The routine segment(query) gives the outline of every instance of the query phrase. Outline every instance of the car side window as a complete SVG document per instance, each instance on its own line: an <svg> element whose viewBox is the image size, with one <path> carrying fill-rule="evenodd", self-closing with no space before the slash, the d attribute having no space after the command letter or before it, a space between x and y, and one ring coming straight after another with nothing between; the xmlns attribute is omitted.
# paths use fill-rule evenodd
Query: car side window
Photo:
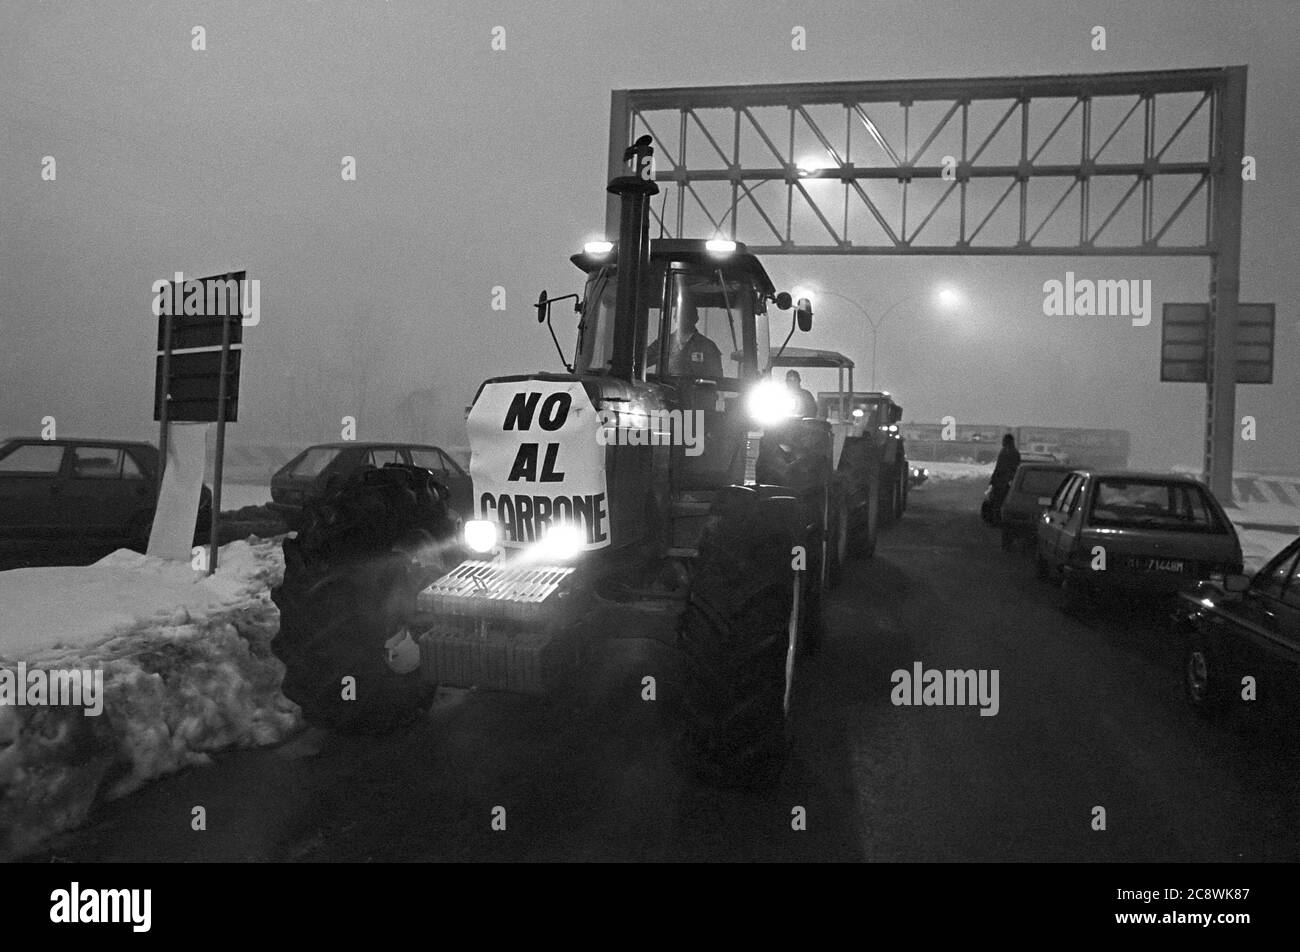
<svg viewBox="0 0 1300 952"><path fill-rule="evenodd" d="M1079 477L1070 475L1062 484L1058 489L1052 502L1051 507L1054 511L1063 512L1068 500Z"/></svg>
<svg viewBox="0 0 1300 952"><path fill-rule="evenodd" d="M427 469L437 474L444 473L447 468L441 453L435 449L410 449L410 454L414 465Z"/></svg>
<svg viewBox="0 0 1300 952"><path fill-rule="evenodd" d="M459 464L448 455L445 451L439 450L439 454L443 460L445 469L449 476L464 475L463 471Z"/></svg>
<svg viewBox="0 0 1300 952"><path fill-rule="evenodd" d="M144 474L136 462L129 453L124 453L122 461L122 470L121 475L123 479L133 480L140 479L145 479Z"/></svg>
<svg viewBox="0 0 1300 952"><path fill-rule="evenodd" d="M1067 515L1072 517L1077 510L1083 495L1082 491L1084 480L1081 476L1076 482L1067 501Z"/></svg>
<svg viewBox="0 0 1300 952"><path fill-rule="evenodd" d="M392 463L403 464L405 461L400 450L396 448L377 448L368 452L366 459L369 464L377 468L381 468L385 465Z"/></svg>
<svg viewBox="0 0 1300 952"><path fill-rule="evenodd" d="M0 473L11 475L45 476L56 475L61 467L65 447L61 445L22 444L0 459Z"/></svg>
<svg viewBox="0 0 1300 952"><path fill-rule="evenodd" d="M73 448L73 457L72 474L74 478L91 479L119 479L122 474L124 451L119 448L80 446Z"/></svg>
<svg viewBox="0 0 1300 952"><path fill-rule="evenodd" d="M1292 561L1291 570L1282 593L1282 602L1292 608L1300 609L1300 555Z"/></svg>
<svg viewBox="0 0 1300 952"><path fill-rule="evenodd" d="M1296 586L1294 578L1297 567L1300 551L1294 551L1289 554L1264 567L1258 574L1253 584L1253 589L1258 593L1273 598L1282 598L1284 589ZM1292 593L1292 597L1300 598L1300 588L1296 588Z"/></svg>

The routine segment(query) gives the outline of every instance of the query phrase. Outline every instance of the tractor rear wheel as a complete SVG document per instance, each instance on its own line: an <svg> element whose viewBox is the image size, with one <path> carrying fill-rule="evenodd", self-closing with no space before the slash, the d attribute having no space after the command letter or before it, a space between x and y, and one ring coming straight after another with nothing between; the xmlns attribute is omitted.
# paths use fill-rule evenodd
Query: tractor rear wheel
<svg viewBox="0 0 1300 952"><path fill-rule="evenodd" d="M786 754L786 724L806 600L800 589L814 573L792 571L792 548L801 539L802 509L793 497L763 497L752 490L734 487L720 494L701 539L688 602L677 634L685 665L683 700L685 753L692 767L708 781L719 785L763 786L776 781Z"/></svg>
<svg viewBox="0 0 1300 952"><path fill-rule="evenodd" d="M447 493L428 472L414 467L391 466L358 473L322 502L312 505L304 514L298 536L284 540L285 573L282 583L271 591L280 613L280 628L270 647L286 668L281 691L301 707L308 723L346 733L379 734L389 733L421 714L432 700L436 686L422 682L418 648L408 627L419 588L433 572L419 569L412 554L432 541L452 559L458 520L449 510Z"/></svg>

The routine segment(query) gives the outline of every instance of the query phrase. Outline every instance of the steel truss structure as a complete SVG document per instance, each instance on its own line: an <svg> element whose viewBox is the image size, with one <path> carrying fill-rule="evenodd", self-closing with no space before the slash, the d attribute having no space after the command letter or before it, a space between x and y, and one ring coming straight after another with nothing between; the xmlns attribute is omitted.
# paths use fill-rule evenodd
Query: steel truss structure
<svg viewBox="0 0 1300 952"><path fill-rule="evenodd" d="M1246 78L1244 67L1052 76L791 84L615 90L611 98L609 177L621 174L624 148L640 134L654 136L663 205L652 214L662 235L737 238L757 254L889 255L1205 256L1211 262L1210 301L1212 306L1204 470L1214 492L1230 503L1235 406L1234 349L1239 282ZM612 196L607 208L607 234L617 234L617 202Z"/></svg>

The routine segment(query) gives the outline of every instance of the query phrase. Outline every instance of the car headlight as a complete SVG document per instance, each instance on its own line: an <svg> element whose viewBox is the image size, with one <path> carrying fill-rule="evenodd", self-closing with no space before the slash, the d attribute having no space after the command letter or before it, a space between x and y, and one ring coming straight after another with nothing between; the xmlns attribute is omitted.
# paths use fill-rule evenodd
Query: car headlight
<svg viewBox="0 0 1300 952"><path fill-rule="evenodd" d="M761 426L773 426L794 415L795 411L794 397L789 388L775 381L767 380L761 382L750 391L747 400L747 409L751 418Z"/></svg>
<svg viewBox="0 0 1300 952"><path fill-rule="evenodd" d="M469 520L464 523L464 541L468 548L479 554L486 554L496 547L499 541L499 529L496 523L485 520Z"/></svg>

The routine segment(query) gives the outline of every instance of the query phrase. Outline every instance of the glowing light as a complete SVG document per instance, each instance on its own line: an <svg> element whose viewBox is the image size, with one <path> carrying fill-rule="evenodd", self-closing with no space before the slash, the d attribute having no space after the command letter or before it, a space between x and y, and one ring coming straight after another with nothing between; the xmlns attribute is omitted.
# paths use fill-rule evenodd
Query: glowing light
<svg viewBox="0 0 1300 952"><path fill-rule="evenodd" d="M598 240L585 243L583 249L586 254L598 256L608 254L613 249L613 243L605 240Z"/></svg>
<svg viewBox="0 0 1300 952"><path fill-rule="evenodd" d="M499 540L499 531L496 523L484 520L469 520L464 523L464 536L465 544L474 552L484 554L495 548Z"/></svg>
<svg viewBox="0 0 1300 952"><path fill-rule="evenodd" d="M547 559L566 560L580 553L583 543L583 535L576 526L568 523L555 523L550 526L542 540L536 544L535 549L537 555Z"/></svg>
<svg viewBox="0 0 1300 952"><path fill-rule="evenodd" d="M794 415L796 410L794 395L784 384L771 380L766 380L759 383L750 393L747 399L747 409L752 419L761 426L770 426L775 425Z"/></svg>
<svg viewBox="0 0 1300 952"><path fill-rule="evenodd" d="M721 255L728 255L732 253L736 250L736 244L734 241L725 239L711 239L706 242L706 250L712 254Z"/></svg>
<svg viewBox="0 0 1300 952"><path fill-rule="evenodd" d="M936 293L936 299L939 304L948 307L956 307L962 303L962 295L956 290L950 287L946 287L939 289Z"/></svg>

